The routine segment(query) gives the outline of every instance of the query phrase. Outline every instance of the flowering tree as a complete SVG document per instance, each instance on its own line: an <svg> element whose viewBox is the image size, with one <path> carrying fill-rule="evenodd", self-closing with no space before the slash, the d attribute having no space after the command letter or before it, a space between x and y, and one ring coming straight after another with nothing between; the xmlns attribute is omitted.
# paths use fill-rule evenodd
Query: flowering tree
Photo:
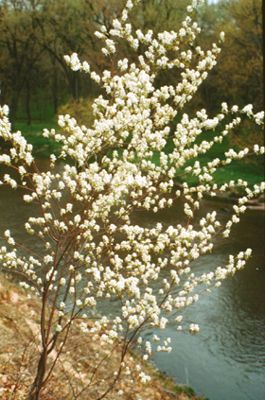
<svg viewBox="0 0 265 400"><path fill-rule="evenodd" d="M133 345L141 342L140 332L147 326L165 328L169 318L175 318L181 329L197 332L199 328L196 323L188 324L182 318L182 310L199 299L198 287L219 286L222 280L244 266L251 253L250 248L229 257L227 264L205 274L196 273L192 261L213 250L216 236L229 237L232 226L239 222L240 215L245 212L247 201L264 190L264 183L250 187L242 180L216 185L214 175L218 168L251 154L264 154L264 148L257 146L237 152L231 148L223 157L203 164L196 158L222 141L246 116L259 125L263 124L264 112L253 114L252 106L248 105L242 109L223 103L219 114L210 119L203 108L191 117L182 111L215 64L220 48L215 42L210 50L205 51L194 43L201 29L194 20L197 4L196 0L187 9L188 14L178 32L163 32L156 35L151 32L133 31L127 15L140 0L128 0L120 19L115 19L110 30L103 26L95 35L105 43L102 52L108 57L112 57L120 40L126 41L136 55L137 62L129 63L127 59L118 60L116 67L99 74L91 70L87 62L81 62L75 53L64 58L73 70L85 72L103 88L105 94L96 98L93 105L94 122L91 127L79 126L76 120L67 115L58 117L59 132L44 130L43 135L61 143L60 156L51 155L49 171L41 172L32 154L32 147L19 132L12 133L6 105L0 109L0 137L10 145L0 157L0 162L14 170L15 174L3 174L0 184L22 189L24 202L36 204L38 210L25 224L26 232L40 242L41 250L39 254L17 243L8 229L4 234L7 244L0 248L0 260L3 269L18 272L22 279L21 285L39 294L42 306L40 321L40 351L35 378L30 390L29 399L36 400L47 383L62 353L74 322L86 334L93 333L100 343L109 343L111 351L88 372L86 390L91 399L104 399L121 377L126 368L126 356ZM193 221L205 195L214 195L232 188L240 188L241 195L230 219L222 226L215 211ZM186 223L170 226L159 223L150 228L133 223L133 212L140 209L155 213L164 208L168 208L181 199ZM93 325L89 322L92 310L105 299L119 299L119 314L112 318L101 314ZM113 351L121 351L118 370L94 388L99 368L105 368ZM153 350L170 352L170 340L162 341L154 335L154 343L145 342L144 360L148 358ZM156 87L156 78L164 69L176 69L176 85ZM176 185L179 170L186 180L192 175L197 183ZM212 140L204 140L205 132L217 130ZM139 368L139 374L143 382L150 378ZM220 44L225 37L220 33ZM166 151L169 141L172 149ZM59 159L65 162L58 167Z"/></svg>

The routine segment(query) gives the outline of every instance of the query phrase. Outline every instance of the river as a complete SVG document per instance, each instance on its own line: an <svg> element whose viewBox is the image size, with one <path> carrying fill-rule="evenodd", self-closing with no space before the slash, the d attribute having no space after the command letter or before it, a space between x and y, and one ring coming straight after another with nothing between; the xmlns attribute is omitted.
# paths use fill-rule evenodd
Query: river
<svg viewBox="0 0 265 400"><path fill-rule="evenodd" d="M214 254L200 258L193 267L203 272L222 264L227 260L228 254L232 254L249 247L253 248L253 256L245 269L239 272L232 278L226 280L219 289L213 289L211 293L202 294L199 302L187 309L185 313L186 318L200 325L200 333L194 336L176 331L175 323L170 323L164 331L159 331L160 336L165 337L171 336L173 350L171 354L155 353L152 360L159 370L174 378L176 382L180 382L192 386L197 393L205 396L211 400L264 400L265 396L265 256L264 252L265 228L265 216L263 211L249 210L242 218L241 223L236 226L229 241L219 240ZM21 204L16 192L1 188L0 193L0 232L9 227L23 237L22 228L31 208ZM204 212L217 208L225 220L231 211L231 206L206 200L203 204ZM165 223L174 224L179 222L179 216L175 209L160 214L159 219ZM141 223L148 225L152 223L150 216L142 214L135 219L141 219ZM154 332L147 329L142 336L147 340Z"/></svg>
<svg viewBox="0 0 265 400"><path fill-rule="evenodd" d="M229 243L223 241L217 244L217 249L214 254L203 257L193 264L194 268L207 271L223 264L227 259L228 254L232 254L251 246L253 250L253 256L249 261L245 269L223 282L222 286L209 293L202 294L199 301L186 310L185 317L200 325L200 333L194 336L177 332L175 324L171 323L162 333L164 337L171 336L173 351L169 356L163 353L156 353L152 359L159 369L179 382L187 384L194 388L197 393L205 396L211 400L265 400L265 394L265 252L265 212L250 210L242 218L241 223L233 230ZM230 212L231 208L218 203L206 202L205 209L220 209L224 214ZM148 330L145 335L146 340L152 333Z"/></svg>

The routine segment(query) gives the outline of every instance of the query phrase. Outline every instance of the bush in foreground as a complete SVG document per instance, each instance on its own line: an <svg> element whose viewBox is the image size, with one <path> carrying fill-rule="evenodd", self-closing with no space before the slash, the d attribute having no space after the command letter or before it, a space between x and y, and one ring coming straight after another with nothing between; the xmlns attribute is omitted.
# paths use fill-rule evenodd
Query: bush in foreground
<svg viewBox="0 0 265 400"><path fill-rule="evenodd" d="M104 25L96 35L104 44L102 51L106 57L111 57L116 67L99 73L92 71L87 61L81 62L75 53L64 58L74 71L83 71L99 84L105 93L93 100L93 126L79 126L76 120L68 115L59 117L60 132L45 129L43 135L61 143L60 157L51 154L49 170L41 173L32 154L32 148L19 132L12 133L8 117L8 106L0 108L0 137L10 144L6 153L0 156L0 162L15 172L3 174L1 183L23 192L23 201L32 206L32 215L25 224L26 233L35 237L31 245L16 242L9 229L3 234L7 244L0 248L0 259L3 270L13 271L21 276L21 285L39 295L42 303L39 326L39 356L35 367L36 375L29 391L29 400L39 400L63 355L73 327L78 325L83 334L91 335L103 347L107 342L109 350L102 357L96 356L87 366L86 383L82 389L71 386L76 399L86 392L86 398L99 400L111 396L112 389L136 372L130 369L128 354L137 344L142 345L145 361L155 351L171 352L170 338L163 340L154 334L153 340L142 343L141 332L148 326L164 329L170 319L175 318L179 329L195 333L200 330L196 322L188 323L182 315L183 309L199 299L199 291L210 286L219 286L223 279L244 267L252 251L247 249L229 257L227 264L205 274L201 274L191 267L194 260L214 250L216 236L229 237L233 224L237 224L248 200L264 191L264 183L250 187L242 179L217 186L213 178L216 171L236 160L252 154L264 154L264 147L257 146L237 152L231 149L221 158L203 164L193 159L207 152L216 142L222 142L225 136L246 117L259 125L263 124L264 112L254 114L251 104L241 109L223 103L219 114L210 118L203 108L193 116L187 115L183 110L215 64L220 51L219 44L206 51L197 46L197 39L200 29L194 18L197 4L195 0L187 9L188 14L178 32L161 32L155 36L152 31L133 30L127 16L140 0L128 0L120 18L114 20L109 31ZM223 226L216 211L197 218L203 198L239 186L242 193L231 217ZM159 222L159 211L175 204L183 208L184 222L173 227ZM136 224L133 219L136 209L158 215L158 222L152 227ZM176 73L176 86L156 87L156 78L164 69L174 69ZM116 60L116 49L121 41L125 41L135 55L135 63L129 63L127 59ZM183 168L186 180L191 176L195 177L194 185L184 183L182 187L175 187L176 172ZM94 309L102 310L102 303L117 300L117 313L111 317ZM151 379L138 364L137 373L143 384ZM110 359L120 354L116 371L109 369ZM218 128L219 134L207 142L207 132ZM164 150L170 142L173 149L169 152ZM225 37L221 32L220 43ZM159 162L153 162L158 155Z"/></svg>

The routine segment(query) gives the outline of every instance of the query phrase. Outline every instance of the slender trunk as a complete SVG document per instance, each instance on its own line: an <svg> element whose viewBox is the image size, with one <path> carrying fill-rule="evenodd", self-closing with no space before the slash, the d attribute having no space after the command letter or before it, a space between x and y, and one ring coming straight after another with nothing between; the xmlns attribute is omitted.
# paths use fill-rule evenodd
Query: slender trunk
<svg viewBox="0 0 265 400"><path fill-rule="evenodd" d="M73 98L77 101L79 100L78 95L78 78L77 74L73 73L75 74L72 74L72 84Z"/></svg>
<svg viewBox="0 0 265 400"><path fill-rule="evenodd" d="M31 89L29 80L27 80L26 85L26 106L27 124L30 125L31 125L31 109L30 105L31 97Z"/></svg>
<svg viewBox="0 0 265 400"><path fill-rule="evenodd" d="M44 288L42 296L42 300L41 319L40 323L41 337L42 350L39 358L35 378L30 390L28 400L39 400L41 391L45 377L47 367L48 347L48 337L46 337L45 320L47 301L47 293L48 287L45 283Z"/></svg>
<svg viewBox="0 0 265 400"><path fill-rule="evenodd" d="M56 61L53 57L52 59L53 69L53 78L52 91L53 103L54 113L57 114L58 108L58 75L57 70Z"/></svg>
<svg viewBox="0 0 265 400"><path fill-rule="evenodd" d="M42 352L38 363L37 372L36 376L31 388L29 395L28 400L39 400L40 398L40 394L45 375L46 370L47 356L47 350L45 347Z"/></svg>
<svg viewBox="0 0 265 400"><path fill-rule="evenodd" d="M78 102L79 100L79 75L76 75L75 82L75 97Z"/></svg>
<svg viewBox="0 0 265 400"><path fill-rule="evenodd" d="M262 42L263 64L263 110L265 110L265 0L262 0L262 36L263 40ZM264 136L265 134L265 123L264 125Z"/></svg>
<svg viewBox="0 0 265 400"><path fill-rule="evenodd" d="M8 87L5 82L4 80L3 82L1 82L0 100L0 103L3 104L7 104L9 103L8 92Z"/></svg>
<svg viewBox="0 0 265 400"><path fill-rule="evenodd" d="M19 95L19 93L15 90L13 88L11 101L10 108L10 119L12 124L14 124L16 118L18 105Z"/></svg>
<svg viewBox="0 0 265 400"><path fill-rule="evenodd" d="M69 87L71 94L71 95L73 99L78 101L78 87L77 74L75 72L71 71L70 70L70 74L68 74L67 79Z"/></svg>

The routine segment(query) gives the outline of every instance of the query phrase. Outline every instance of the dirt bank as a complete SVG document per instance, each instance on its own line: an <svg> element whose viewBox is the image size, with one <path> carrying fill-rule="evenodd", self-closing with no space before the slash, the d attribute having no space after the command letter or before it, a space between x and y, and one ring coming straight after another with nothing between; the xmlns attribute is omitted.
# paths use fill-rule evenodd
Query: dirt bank
<svg viewBox="0 0 265 400"><path fill-rule="evenodd" d="M38 324L40 312L40 304L37 298L29 296L12 281L0 273L0 396L1 400L26 400L28 391L33 379L39 348L39 331ZM95 364L96 359L100 359L109 349L99 345L93 336L81 333L75 326L55 371L42 394L41 400L72 400L76 399L85 400L93 399L98 387L104 377L104 369L98 372L97 380L98 384L94 389L90 387L90 395L85 391L77 398L76 393L87 386L87 371L91 371L91 365ZM137 365L141 364L145 372L152 377L150 382L142 384L136 372L129 375L124 374L120 385L106 398L110 400L186 400L190 399L199 400L199 397L194 396L191 390L183 386L176 386L171 380L160 375L151 365L142 363L140 356L133 354L128 356L127 364L132 371L136 371ZM119 351L118 347L108 363L106 373L113 374L119 364Z"/></svg>

